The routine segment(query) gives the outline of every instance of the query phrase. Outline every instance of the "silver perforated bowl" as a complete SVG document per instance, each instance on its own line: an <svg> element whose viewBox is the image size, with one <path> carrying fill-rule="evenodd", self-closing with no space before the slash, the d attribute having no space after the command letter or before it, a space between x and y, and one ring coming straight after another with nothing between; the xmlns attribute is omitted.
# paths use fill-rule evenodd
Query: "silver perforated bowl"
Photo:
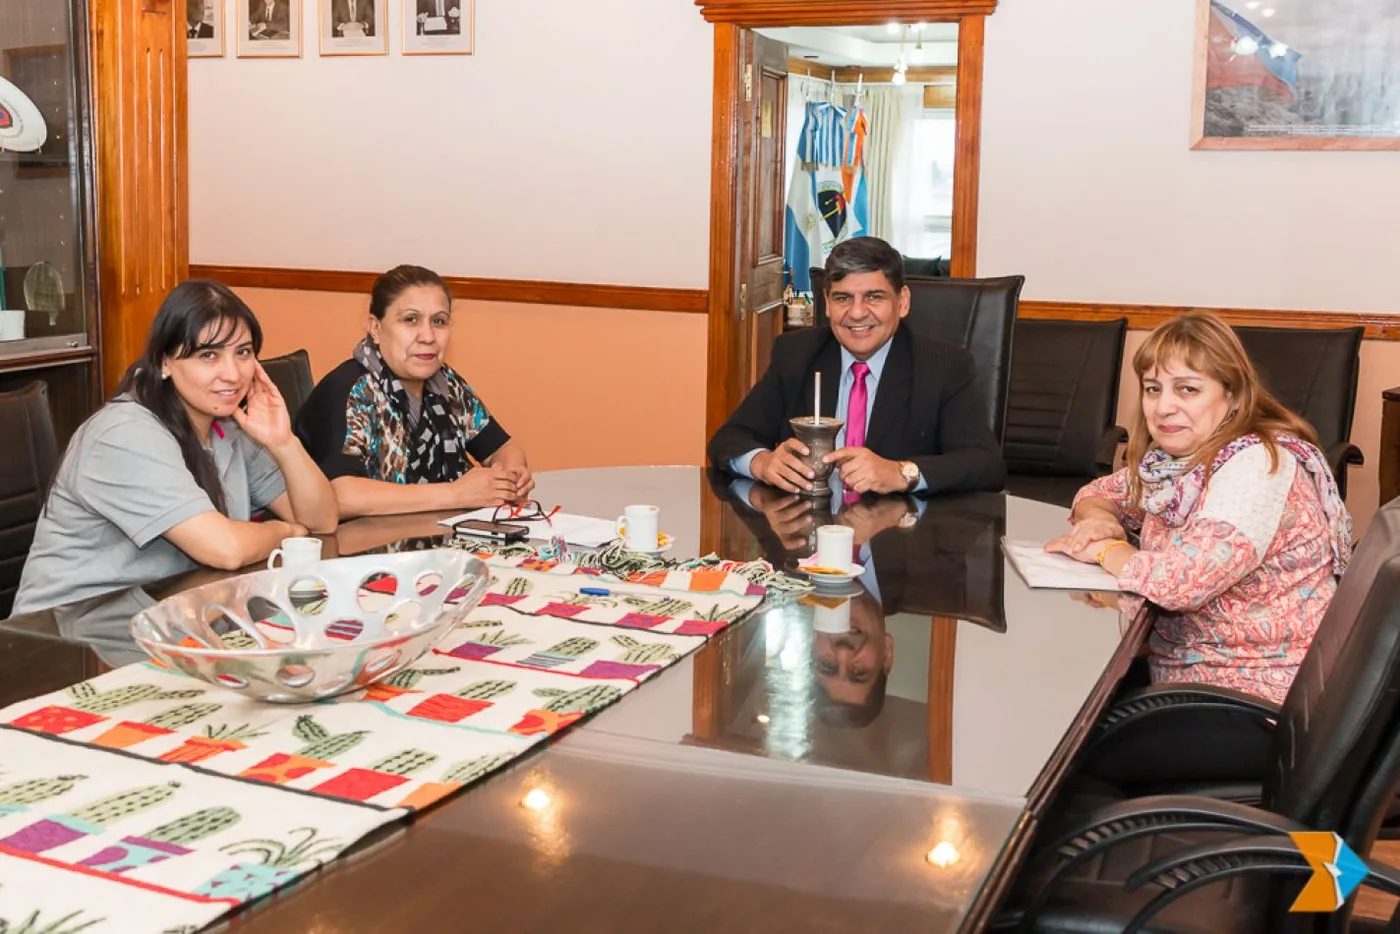
<svg viewBox="0 0 1400 934"><path fill-rule="evenodd" d="M152 658L187 675L272 703L301 703L358 690L402 670L427 652L484 597L491 575L483 561L458 548L421 551L328 560L297 568L281 568L237 576L176 594L137 614L130 623L134 639Z"/></svg>

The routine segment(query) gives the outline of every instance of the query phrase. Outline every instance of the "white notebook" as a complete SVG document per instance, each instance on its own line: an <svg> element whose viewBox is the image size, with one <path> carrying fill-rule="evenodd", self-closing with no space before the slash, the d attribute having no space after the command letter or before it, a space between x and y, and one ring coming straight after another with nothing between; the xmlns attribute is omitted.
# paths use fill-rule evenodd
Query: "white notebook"
<svg viewBox="0 0 1400 934"><path fill-rule="evenodd" d="M1003 536L1002 543L1003 549L1018 573L1031 588L1115 592L1121 591L1116 578L1097 565L1090 565L1061 554L1046 553L1043 542L1010 541Z"/></svg>

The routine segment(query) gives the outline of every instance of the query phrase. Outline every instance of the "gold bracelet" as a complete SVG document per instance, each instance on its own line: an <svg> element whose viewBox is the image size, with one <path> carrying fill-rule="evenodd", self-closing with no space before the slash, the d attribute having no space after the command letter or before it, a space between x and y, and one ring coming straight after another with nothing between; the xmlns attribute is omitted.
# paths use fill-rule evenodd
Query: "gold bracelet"
<svg viewBox="0 0 1400 934"><path fill-rule="evenodd" d="M1103 568L1103 563L1106 556L1114 549L1118 547L1131 547L1130 543L1122 540L1114 540L1101 548L1096 554L1095 559L1096 563Z"/></svg>

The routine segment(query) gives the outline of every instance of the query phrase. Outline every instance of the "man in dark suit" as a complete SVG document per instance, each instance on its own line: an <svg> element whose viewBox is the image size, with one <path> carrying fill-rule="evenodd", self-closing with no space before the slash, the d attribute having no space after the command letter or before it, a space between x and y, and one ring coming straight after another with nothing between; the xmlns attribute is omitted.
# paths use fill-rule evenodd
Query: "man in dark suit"
<svg viewBox="0 0 1400 934"><path fill-rule="evenodd" d="M416 0L418 29L420 34L459 35L461 30L461 10L462 0Z"/></svg>
<svg viewBox="0 0 1400 934"><path fill-rule="evenodd" d="M833 414L844 423L836 441L837 450L824 459L838 470L843 487L854 493L929 493L1001 489L1006 473L1000 450L974 386L975 365L970 354L955 345L911 333L900 325L909 310L910 295L904 284L903 257L883 240L859 237L837 245L826 264L826 298L831 330L806 329L783 335L773 344L770 368L709 442L708 451L713 466L792 492L811 489L813 476L800 459L809 452L794 436L789 419L812 415L815 373L822 373L822 414Z"/></svg>
<svg viewBox="0 0 1400 934"><path fill-rule="evenodd" d="M214 29L212 24L205 21L205 0L187 0L187 37L191 39L203 39L214 38Z"/></svg>
<svg viewBox="0 0 1400 934"><path fill-rule="evenodd" d="M364 37L374 37L374 0L334 0L332 11L332 38L341 38L345 36L344 28L347 24L358 23L362 28Z"/></svg>
<svg viewBox="0 0 1400 934"><path fill-rule="evenodd" d="M255 40L281 40L290 38L290 16L287 0L249 0L249 37Z"/></svg>

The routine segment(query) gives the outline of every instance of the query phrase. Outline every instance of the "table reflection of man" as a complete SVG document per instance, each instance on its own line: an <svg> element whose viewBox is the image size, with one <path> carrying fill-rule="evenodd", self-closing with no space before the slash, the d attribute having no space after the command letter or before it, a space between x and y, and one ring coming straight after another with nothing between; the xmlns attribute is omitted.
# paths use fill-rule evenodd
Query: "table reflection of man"
<svg viewBox="0 0 1400 934"><path fill-rule="evenodd" d="M884 708L888 678L894 664L895 650L893 637L886 631L885 616L878 599L868 592L863 591L856 596L845 598L845 608L849 609L848 630L843 633L816 631L813 638L814 668L820 695L816 709L818 718L837 726L863 727L874 721Z"/></svg>
<svg viewBox="0 0 1400 934"><path fill-rule="evenodd" d="M1003 602L1004 564L999 544L1005 529L1005 498L996 493L972 493L928 499L911 496L867 496L853 503L844 503L838 480L832 497L823 499L800 497L712 469L708 474L712 491L726 501L753 533L769 563L793 570L797 559L813 554L816 527L836 522L853 528L856 550L854 561L863 567L857 581L890 613L907 612L972 620L1000 632L1006 626Z"/></svg>
<svg viewBox="0 0 1400 934"><path fill-rule="evenodd" d="M278 40L290 38L290 16L287 0L249 0L249 39L260 40Z"/></svg>
<svg viewBox="0 0 1400 934"><path fill-rule="evenodd" d="M417 28L420 35L459 35L461 28L461 0L416 0L417 8Z"/></svg>

